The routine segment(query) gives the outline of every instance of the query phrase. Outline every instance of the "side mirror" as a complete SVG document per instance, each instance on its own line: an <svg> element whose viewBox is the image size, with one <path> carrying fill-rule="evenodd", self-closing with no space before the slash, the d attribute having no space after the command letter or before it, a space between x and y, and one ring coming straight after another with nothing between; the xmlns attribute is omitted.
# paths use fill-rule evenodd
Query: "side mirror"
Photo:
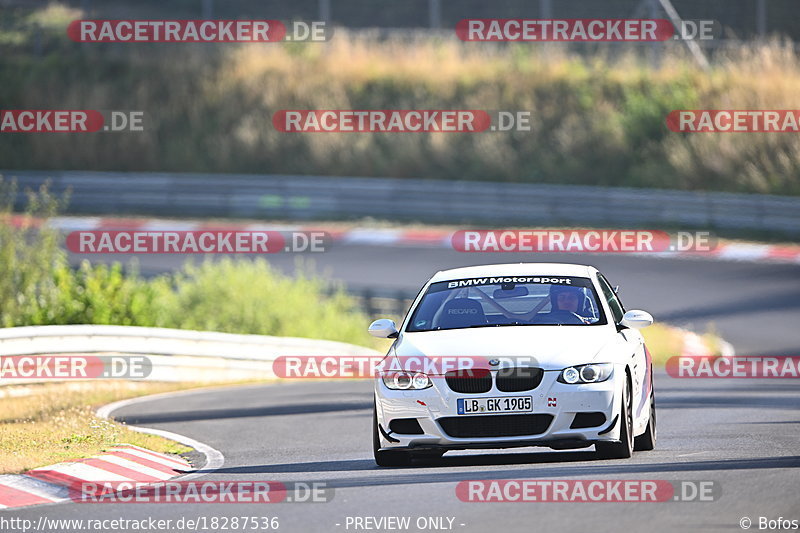
<svg viewBox="0 0 800 533"><path fill-rule="evenodd" d="M398 331L395 322L389 319L378 319L371 324L368 329L369 334L375 337L382 338L396 338L398 335Z"/></svg>
<svg viewBox="0 0 800 533"><path fill-rule="evenodd" d="M630 310L625 313L619 325L634 329L640 329L651 325L654 320L650 314L642 310Z"/></svg>

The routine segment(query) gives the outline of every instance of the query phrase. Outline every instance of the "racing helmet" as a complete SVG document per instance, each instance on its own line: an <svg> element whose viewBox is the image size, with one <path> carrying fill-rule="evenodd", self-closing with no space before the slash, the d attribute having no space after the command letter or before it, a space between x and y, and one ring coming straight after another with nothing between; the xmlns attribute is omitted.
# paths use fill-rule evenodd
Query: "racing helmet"
<svg viewBox="0 0 800 533"><path fill-rule="evenodd" d="M562 285L552 285L549 292L551 307L551 312L559 311L558 302L558 298L559 294L568 293L574 294L577 298L578 304L576 312L580 315L585 314L586 310L587 299L585 289L581 287Z"/></svg>

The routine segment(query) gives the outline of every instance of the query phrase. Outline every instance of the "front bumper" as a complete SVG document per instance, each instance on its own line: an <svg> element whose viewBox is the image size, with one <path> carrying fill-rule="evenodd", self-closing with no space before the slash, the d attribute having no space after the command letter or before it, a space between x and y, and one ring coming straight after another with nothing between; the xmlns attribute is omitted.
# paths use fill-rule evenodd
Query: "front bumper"
<svg viewBox="0 0 800 533"><path fill-rule="evenodd" d="M573 385L557 382L560 371L545 371L541 382L535 389L521 392L500 392L494 383L488 392L477 394L454 393L442 377L432 377L433 387L418 391L404 391L388 389L380 378L376 380L375 394L381 446L385 450L410 449L465 449L543 446L559 449L587 447L597 441L619 441L619 415L621 408L622 389L625 379L624 368L616 368L608 380L600 383ZM518 397L531 396L534 409L527 418L503 419L497 417L519 417L519 414L494 414L458 415L456 401L460 398ZM391 426L404 426L391 421L415 419L419 426L420 434L411 434L394 431ZM575 427L578 413L593 413L588 418L592 423L601 422L591 427ZM476 420L482 417L493 417L493 420ZM581 420L585 426L587 414ZM499 435L490 435L495 429Z"/></svg>

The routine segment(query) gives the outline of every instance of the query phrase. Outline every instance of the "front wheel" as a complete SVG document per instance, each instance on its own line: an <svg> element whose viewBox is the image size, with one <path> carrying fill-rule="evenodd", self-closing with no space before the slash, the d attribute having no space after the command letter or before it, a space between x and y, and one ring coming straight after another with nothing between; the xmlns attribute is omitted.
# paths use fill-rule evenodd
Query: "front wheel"
<svg viewBox="0 0 800 533"><path fill-rule="evenodd" d="M595 447L598 457L602 459L622 459L631 457L633 450L633 423L631 389L630 383L626 378L626 385L623 390L622 405L620 416L621 420L620 439L618 442L605 442L603 441L595 443Z"/></svg>
<svg viewBox="0 0 800 533"><path fill-rule="evenodd" d="M374 405L373 414L373 426L372 430L373 436L373 449L374 459L377 465L383 467L395 467L408 466L411 461L411 453L404 451L380 450L380 438L377 417L377 409Z"/></svg>

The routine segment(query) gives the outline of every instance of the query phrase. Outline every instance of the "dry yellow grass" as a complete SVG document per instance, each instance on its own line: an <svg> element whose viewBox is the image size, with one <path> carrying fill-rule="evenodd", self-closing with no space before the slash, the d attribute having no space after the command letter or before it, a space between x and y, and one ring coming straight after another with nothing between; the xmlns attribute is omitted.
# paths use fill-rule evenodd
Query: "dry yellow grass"
<svg viewBox="0 0 800 533"><path fill-rule="evenodd" d="M680 355L683 344L683 332L679 329L666 325L657 323L642 330L641 331L655 366L663 366L666 361L671 357Z"/></svg>
<svg viewBox="0 0 800 533"><path fill-rule="evenodd" d="M469 149L480 156L474 165L486 166L484 178L518 181L533 168L547 179L573 181L571 174L589 171L584 183L609 179L611 184L789 193L798 191L797 177L800 172L800 138L790 134L662 134L665 113L673 109L800 109L800 61L791 43L755 44L715 55L712 72L707 73L697 68L681 47L669 47L657 69L630 52L616 57L602 50L592 57L576 55L557 45L542 49L525 45L483 46L451 40L421 39L413 41L398 39L378 40L341 31L325 48L261 47L249 44L233 50L220 78L224 85L244 87L263 110L297 107L322 109L361 106L402 108L429 104L484 109L531 109L533 132L518 145L506 136L481 136ZM393 138L393 152L422 162L415 171L403 169L415 166L394 155L388 174L426 176L439 165L459 170L457 152L465 150L449 136L432 134L427 144L412 136ZM320 165L348 156L342 171L370 174L365 162L383 146L372 138L341 134L308 136L302 140L313 160ZM234 135L242 145L272 145L282 143L282 135L249 118L242 118ZM618 168L591 149L595 145L634 166ZM636 163L635 152L653 153ZM554 147L539 154L535 145ZM457 175L470 174L469 164ZM629 173L624 180L614 173ZM545 162L556 153L551 166Z"/></svg>
<svg viewBox="0 0 800 533"><path fill-rule="evenodd" d="M647 346L650 352L655 366L663 366L670 357L681 355L683 349L685 330L664 324L657 323L642 330ZM723 347L723 340L715 331L712 327L700 336L713 355L721 355Z"/></svg>
<svg viewBox="0 0 800 533"><path fill-rule="evenodd" d="M0 474L16 473L70 459L89 457L120 443L132 444L163 453L184 453L190 448L164 438L135 432L118 423L98 418L94 412L95 408L106 403L137 396L197 387L192 383L158 383L111 381L83 381L41 384L4 386L0 388Z"/></svg>
<svg viewBox="0 0 800 533"><path fill-rule="evenodd" d="M96 109L129 109L134 94L137 108L146 112L146 131L132 135L97 135L90 139L61 136L28 136L0 148L0 159L7 159L9 168L157 170L411 177L652 187L792 194L800 194L800 136L792 134L680 134L666 130L666 113L676 109L800 109L800 62L791 42L756 43L713 55L711 72L700 70L681 45L667 45L656 68L640 54L602 47L590 54L577 54L560 45L465 43L454 38L386 38L339 29L328 43L259 44L218 47L162 47L156 54L137 47L113 48L114 52L65 46L54 54L62 69L45 68L39 59L10 53L0 63L9 73L6 90L9 107L32 108L57 93L63 106L79 108L89 100ZM284 134L272 126L270 117L278 109L470 109L531 111L531 132L496 132L479 135L425 134ZM53 10L40 16L57 20L64 17ZM29 77L13 76L13 72L30 72Z"/></svg>

